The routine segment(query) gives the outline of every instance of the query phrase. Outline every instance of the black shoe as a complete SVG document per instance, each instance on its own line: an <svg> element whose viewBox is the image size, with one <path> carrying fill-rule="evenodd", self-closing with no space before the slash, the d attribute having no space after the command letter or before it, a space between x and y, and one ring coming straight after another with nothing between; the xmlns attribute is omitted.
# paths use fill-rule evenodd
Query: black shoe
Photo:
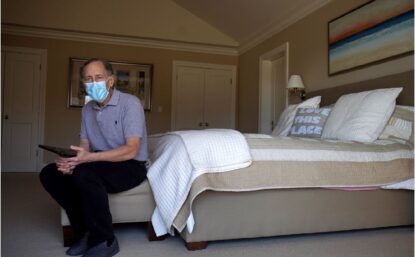
<svg viewBox="0 0 415 257"><path fill-rule="evenodd" d="M89 248L88 243L88 233L86 233L79 241L71 246L66 252L66 254L72 256L76 256L84 254Z"/></svg>
<svg viewBox="0 0 415 257"><path fill-rule="evenodd" d="M108 242L106 241L99 244L90 248L86 252L82 257L111 257L115 255L119 252L119 246L116 238L115 238L111 245L108 246Z"/></svg>

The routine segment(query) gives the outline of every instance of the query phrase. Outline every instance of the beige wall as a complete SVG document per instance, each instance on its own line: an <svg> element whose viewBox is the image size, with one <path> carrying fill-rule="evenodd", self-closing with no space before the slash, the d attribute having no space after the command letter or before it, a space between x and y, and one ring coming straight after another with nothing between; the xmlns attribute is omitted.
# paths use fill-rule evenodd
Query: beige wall
<svg viewBox="0 0 415 257"><path fill-rule="evenodd" d="M195 53L147 48L88 43L62 40L22 37L2 34L2 45L34 48L47 49L47 72L45 126L44 143L63 146L79 143L80 115L81 110L77 108L67 109L69 57L76 57L84 58L97 57L117 61L150 63L154 65L153 78L152 111L146 113L147 124L149 133L156 133L170 130L171 113L172 71L172 64L173 60L200 62L231 65L237 65L238 58L229 56ZM47 154L45 161L51 161L53 156ZM162 106L162 112L157 112L158 106Z"/></svg>
<svg viewBox="0 0 415 257"><path fill-rule="evenodd" d="M290 47L289 66L291 74L297 74L301 75L309 92L324 88L334 87L343 84L372 78L407 70L413 70L413 55L388 61L362 69L330 77L327 74L327 22L366 2L366 0L334 0L311 15L306 17L253 48L238 57L138 47L80 42L64 40L17 36L2 34L2 45L47 49L48 55L45 125L45 143L55 144L63 146L78 142L80 109L67 109L68 79L68 73L69 57L79 57L83 58L98 57L116 61L142 62L154 64L154 74L152 103L153 109L151 113L147 113L148 127L150 134L170 130L172 60L178 60L233 65L238 65L238 87L237 128L243 132L257 132L258 119L259 71L259 56L289 41ZM163 108L163 112L157 112L158 105Z"/></svg>
<svg viewBox="0 0 415 257"><path fill-rule="evenodd" d="M239 56L239 94L238 98L239 102L238 128L244 132L257 132L258 117L259 73L259 57L263 54L270 51L288 41L290 46L289 49L289 64L290 74L301 74L307 91L311 92L319 89L335 87L340 85L396 73L403 71L413 70L413 55L409 55L370 66L357 70L333 76L328 77L327 36L327 25L330 20L340 16L366 2L366 0L333 0L332 2L310 15L306 17L284 30Z"/></svg>

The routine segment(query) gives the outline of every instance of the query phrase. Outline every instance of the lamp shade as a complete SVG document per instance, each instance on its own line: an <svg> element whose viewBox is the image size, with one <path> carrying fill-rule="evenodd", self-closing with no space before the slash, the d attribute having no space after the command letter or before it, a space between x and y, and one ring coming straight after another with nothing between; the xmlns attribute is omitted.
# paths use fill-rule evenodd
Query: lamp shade
<svg viewBox="0 0 415 257"><path fill-rule="evenodd" d="M301 75L291 75L288 82L287 89L303 89L305 88L302 80L300 76Z"/></svg>

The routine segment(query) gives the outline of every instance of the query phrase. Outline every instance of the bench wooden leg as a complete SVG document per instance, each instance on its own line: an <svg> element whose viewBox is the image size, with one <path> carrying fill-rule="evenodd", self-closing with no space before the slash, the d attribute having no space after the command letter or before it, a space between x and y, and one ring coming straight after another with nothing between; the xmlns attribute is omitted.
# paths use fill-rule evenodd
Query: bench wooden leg
<svg viewBox="0 0 415 257"><path fill-rule="evenodd" d="M166 235L158 237L155 232L154 228L150 220L147 224L147 230L148 240L151 241L159 241L163 240L167 237Z"/></svg>
<svg viewBox="0 0 415 257"><path fill-rule="evenodd" d="M75 243L78 239L78 237L75 233L71 226L64 226L62 227L63 233L63 241L64 247L68 247Z"/></svg>
<svg viewBox="0 0 415 257"><path fill-rule="evenodd" d="M202 241L200 242L185 242L185 244L186 248L190 251L202 250L207 248L208 243L206 241Z"/></svg>

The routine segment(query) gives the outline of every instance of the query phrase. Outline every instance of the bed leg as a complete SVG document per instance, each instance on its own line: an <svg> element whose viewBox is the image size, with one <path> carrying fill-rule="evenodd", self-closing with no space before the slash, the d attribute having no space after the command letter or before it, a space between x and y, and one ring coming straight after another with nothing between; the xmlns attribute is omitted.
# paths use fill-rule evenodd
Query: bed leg
<svg viewBox="0 0 415 257"><path fill-rule="evenodd" d="M64 247L68 247L75 243L76 242L78 238L71 226L62 226L63 236L63 241Z"/></svg>
<svg viewBox="0 0 415 257"><path fill-rule="evenodd" d="M208 243L206 241L202 241L200 242L185 242L185 244L186 248L190 251L202 250L207 248Z"/></svg>
<svg viewBox="0 0 415 257"><path fill-rule="evenodd" d="M166 235L158 237L155 232L154 228L150 220L147 224L147 232L148 240L151 241L160 241L165 239L166 237Z"/></svg>

